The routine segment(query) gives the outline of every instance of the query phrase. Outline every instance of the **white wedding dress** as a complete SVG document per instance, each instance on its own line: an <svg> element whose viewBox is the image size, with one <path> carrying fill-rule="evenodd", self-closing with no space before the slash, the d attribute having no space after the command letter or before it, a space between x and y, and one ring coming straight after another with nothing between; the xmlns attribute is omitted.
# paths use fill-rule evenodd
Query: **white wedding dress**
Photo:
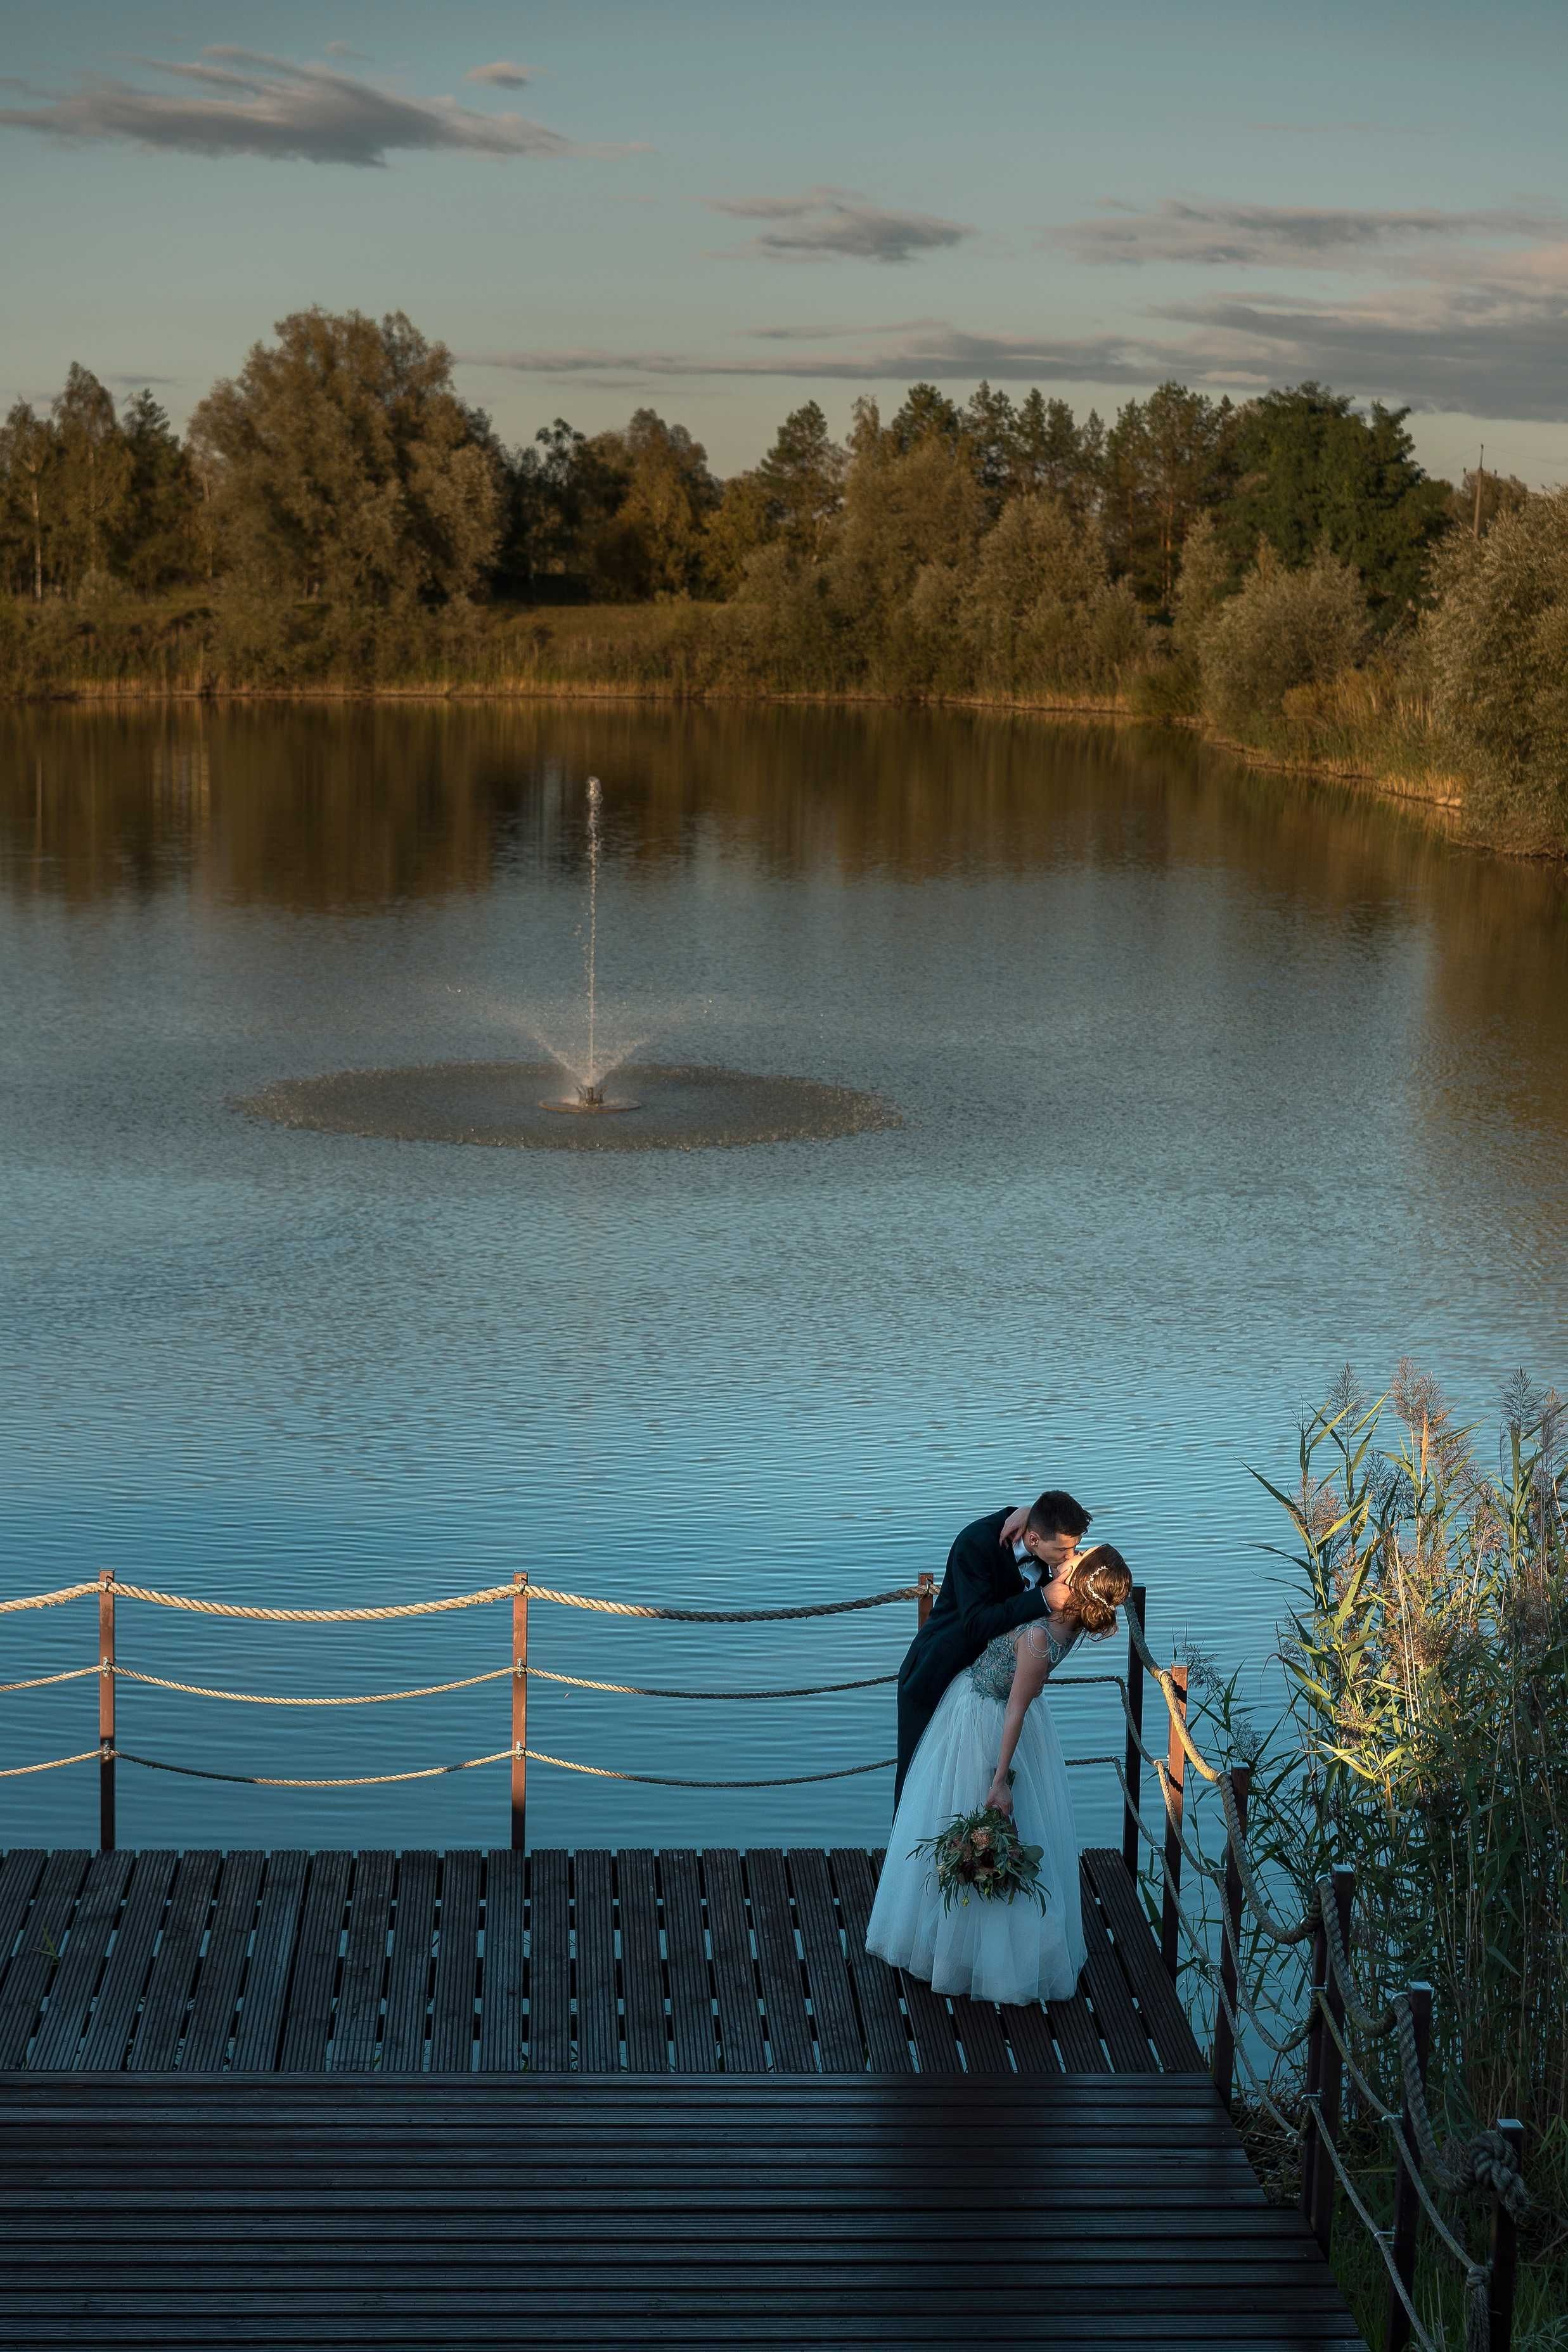
<svg viewBox="0 0 1568 2352"><path fill-rule="evenodd" d="M1059 1739L1048 1708L1037 1698L1024 1717L1013 1763L1014 1817L1022 1841L1043 1848L1037 1885L1047 1894L1046 1908L1021 1894L1011 1902L973 1895L945 1910L927 1855L910 1851L985 1801L1000 1752L1004 1717L1016 1658L1016 1633L1004 1633L948 1685L914 1752L897 1811L867 1933L866 1950L931 1984L933 1990L1011 2005L1070 1997L1087 1957L1081 1920L1077 1832ZM1054 1667L1069 1647L1048 1634Z"/></svg>

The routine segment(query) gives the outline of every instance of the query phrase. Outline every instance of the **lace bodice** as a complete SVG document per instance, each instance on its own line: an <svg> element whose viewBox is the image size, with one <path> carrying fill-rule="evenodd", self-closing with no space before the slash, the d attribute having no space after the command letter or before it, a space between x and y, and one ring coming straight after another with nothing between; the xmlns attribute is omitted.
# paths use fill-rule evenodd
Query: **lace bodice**
<svg viewBox="0 0 1568 2352"><path fill-rule="evenodd" d="M1017 1656L1016 1645L1022 1633L1029 1629L1020 1629L995 1636L970 1668L971 1682L980 1696L1005 1701L1010 1694ZM1068 1633L1065 1640L1059 1638L1047 1620L1038 1621L1048 1653L1049 1663L1047 1673L1054 1672L1077 1639L1077 1628Z"/></svg>

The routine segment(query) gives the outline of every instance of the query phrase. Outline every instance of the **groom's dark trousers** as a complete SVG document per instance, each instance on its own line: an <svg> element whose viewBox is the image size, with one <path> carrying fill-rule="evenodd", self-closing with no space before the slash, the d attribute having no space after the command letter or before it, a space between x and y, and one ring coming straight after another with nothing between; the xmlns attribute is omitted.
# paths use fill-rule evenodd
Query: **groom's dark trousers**
<svg viewBox="0 0 1568 2352"><path fill-rule="evenodd" d="M916 1747L945 1689L958 1673L974 1662L995 1636L1047 1613L1039 1589L1023 1583L1010 1547L1004 1549L999 1539L1008 1511L990 1514L963 1528L952 1546L942 1587L928 1619L911 1644L900 1671L898 1688L898 1756L894 1799L895 1808Z"/></svg>

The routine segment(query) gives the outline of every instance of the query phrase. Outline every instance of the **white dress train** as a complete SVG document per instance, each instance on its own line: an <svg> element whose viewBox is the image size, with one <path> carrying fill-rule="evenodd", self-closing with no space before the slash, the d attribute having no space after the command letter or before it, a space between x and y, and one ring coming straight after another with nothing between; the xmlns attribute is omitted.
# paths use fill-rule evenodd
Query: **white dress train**
<svg viewBox="0 0 1568 2352"><path fill-rule="evenodd" d="M1022 1841L1043 1848L1037 1884L1047 1895L1045 1909L1023 1894L1010 1902L974 1895L944 1910L929 1856L910 1851L985 1801L999 1756L1006 1697L1016 1657L1013 1636L1004 1634L948 1685L916 1748L897 1810L865 1940L867 1951L930 1982L935 1991L1012 2005L1070 1997L1087 1957L1081 1917L1077 1832L1060 1744L1048 1707L1037 1699L1026 1711L1013 1762L1014 1817Z"/></svg>

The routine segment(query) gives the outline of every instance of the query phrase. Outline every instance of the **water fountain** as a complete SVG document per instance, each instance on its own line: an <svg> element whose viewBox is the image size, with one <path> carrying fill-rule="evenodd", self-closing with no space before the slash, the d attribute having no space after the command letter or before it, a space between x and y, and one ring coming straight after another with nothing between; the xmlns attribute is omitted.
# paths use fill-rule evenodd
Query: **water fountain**
<svg viewBox="0 0 1568 2352"><path fill-rule="evenodd" d="M569 1099L545 1098L541 1107L551 1111L581 1114L616 1114L637 1109L639 1105L626 1100L611 1101L606 1097L596 1054L596 964L597 913L602 786L596 775L587 779L589 892L588 930L585 953L587 1003L587 1052L585 1071L577 1078L575 1096Z"/></svg>
<svg viewBox="0 0 1568 2352"><path fill-rule="evenodd" d="M770 1076L705 1066L633 1063L639 1042L620 1032L606 1053L599 995L597 962L603 789L593 776L586 785L588 898L584 966L585 1050L551 1044L531 1014L526 1024L552 1056L551 1062L489 1061L337 1071L318 1077L279 1080L236 1104L252 1116L283 1126L328 1133L537 1150L686 1150L837 1137L900 1125L899 1113L875 1095L809 1079ZM541 1087L565 1075L572 1093L542 1093Z"/></svg>

